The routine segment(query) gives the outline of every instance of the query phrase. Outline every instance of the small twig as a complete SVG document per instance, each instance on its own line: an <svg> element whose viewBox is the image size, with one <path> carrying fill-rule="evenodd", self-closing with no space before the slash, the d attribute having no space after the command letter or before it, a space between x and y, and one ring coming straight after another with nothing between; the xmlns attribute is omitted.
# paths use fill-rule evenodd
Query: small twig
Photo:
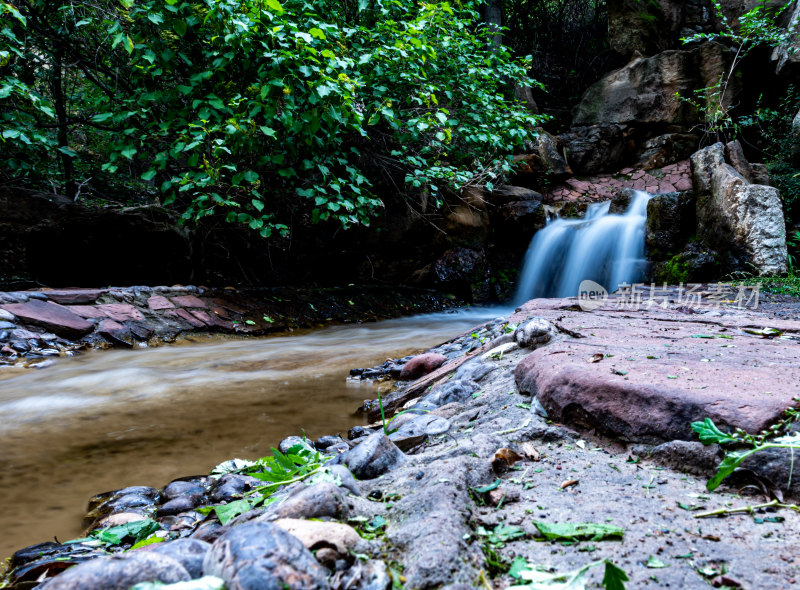
<svg viewBox="0 0 800 590"><path fill-rule="evenodd" d="M479 580L483 585L486 590L494 590L489 581L483 569L481 569L479 575Z"/></svg>
<svg viewBox="0 0 800 590"><path fill-rule="evenodd" d="M778 500L773 500L772 502L754 505L750 505L733 508L722 508L715 510L696 514L694 518L704 518L714 516L719 516L728 514L743 513L748 513L752 514L755 510L774 507L777 508L786 508L800 512L800 506L793 504L787 504L779 503Z"/></svg>
<svg viewBox="0 0 800 590"><path fill-rule="evenodd" d="M503 435L513 433L523 429L523 428L527 427L531 420L529 417L522 425L516 428L500 431L493 432L492 434L499 435Z"/></svg>

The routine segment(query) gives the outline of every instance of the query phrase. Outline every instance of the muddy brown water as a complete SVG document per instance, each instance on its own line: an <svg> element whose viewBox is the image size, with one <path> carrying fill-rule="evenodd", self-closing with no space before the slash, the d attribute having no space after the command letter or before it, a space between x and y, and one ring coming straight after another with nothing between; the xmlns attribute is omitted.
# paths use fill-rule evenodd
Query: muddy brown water
<svg viewBox="0 0 800 590"><path fill-rule="evenodd" d="M216 464L233 457L253 459L267 454L283 437L304 432L311 438L345 431L363 420L353 413L363 400L375 397L374 385L347 382L349 368L373 366L389 358L425 350L503 313L498 309L475 309L453 313L440 313L366 324L333 327L305 333L258 339L209 338L156 348L92 352L73 358L65 358L44 369L0 369L0 560L21 547L56 538L61 541L79 536L87 499L97 493L133 485L161 487L176 477L208 473Z"/></svg>

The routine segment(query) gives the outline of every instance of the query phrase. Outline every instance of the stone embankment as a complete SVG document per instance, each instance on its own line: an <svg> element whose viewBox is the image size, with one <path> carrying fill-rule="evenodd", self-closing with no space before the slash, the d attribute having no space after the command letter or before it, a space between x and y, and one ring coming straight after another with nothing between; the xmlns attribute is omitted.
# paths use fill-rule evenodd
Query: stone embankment
<svg viewBox="0 0 800 590"><path fill-rule="evenodd" d="M400 382L383 403L387 421L310 441L294 436L281 442L281 452L295 454L298 470L318 452L324 465L281 486L262 487L278 473L274 460L255 464L238 460L221 465L212 475L181 478L160 489L137 487L101 494L90 500L86 539L66 544L50 542L18 551L11 559L7 581L14 588L114 588L155 581L185 584L176 588L318 588L387 590L391 588L504 588L543 573L567 573L605 559L626 571L629 588L789 588L799 582L800 514L779 506L800 496L788 452L753 456L712 495L703 485L721 460L720 448L699 444L688 424L710 416L723 430L741 428L754 432L782 418L785 407L796 406L800 380L800 326L797 303L778 300L745 310L729 301L688 304L676 290L657 306L623 306L614 301L585 312L575 299L530 301L509 317L491 321L419 356L353 372L352 378L400 374L417 380ZM767 507L704 519L705 511L763 504ZM588 578L599 583L603 567L590 570ZM364 409L379 416L378 403Z"/></svg>
<svg viewBox="0 0 800 590"><path fill-rule="evenodd" d="M0 292L0 365L45 366L49 357L70 355L83 348L154 346L193 333L216 333L246 335L260 335L334 323L357 322L439 310L452 306L455 302L436 292L417 289L351 286L343 288L313 289L282 288L253 290L211 289L195 286L45 289L34 291Z"/></svg>

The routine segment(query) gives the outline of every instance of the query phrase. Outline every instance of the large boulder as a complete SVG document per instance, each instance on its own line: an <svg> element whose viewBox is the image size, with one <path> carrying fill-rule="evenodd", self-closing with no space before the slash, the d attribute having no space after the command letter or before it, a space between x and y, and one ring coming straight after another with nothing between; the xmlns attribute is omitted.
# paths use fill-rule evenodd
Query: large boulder
<svg viewBox="0 0 800 590"><path fill-rule="evenodd" d="M786 273L787 251L785 237L785 223L779 189L763 185L750 184L747 179L724 159L724 147L720 142L701 150L692 156L693 175L698 196L697 208L698 226L698 238L713 246L726 255L735 270L754 271L763 276Z"/></svg>
<svg viewBox="0 0 800 590"><path fill-rule="evenodd" d="M580 175L589 175L616 168L621 162L626 154L626 129L622 126L615 124L588 124L590 125L573 127L568 133L562 134L560 138L564 145L564 153L571 170Z"/></svg>
<svg viewBox="0 0 800 590"><path fill-rule="evenodd" d="M676 93L689 98L695 90L716 85L722 75L727 72L731 59L730 51L720 44L709 42L690 50L668 50L649 58L638 56L622 68L608 74L588 89L584 94L574 114L573 125L591 125L603 123L630 124L694 124L700 121L697 111L691 104L676 97ZM726 94L726 106L730 106L736 99L739 89L733 80Z"/></svg>
<svg viewBox="0 0 800 590"><path fill-rule="evenodd" d="M645 237L645 242L648 253L651 258L661 259L669 253L677 252L695 231L696 218L694 196L691 192L673 192L655 196L648 201Z"/></svg>

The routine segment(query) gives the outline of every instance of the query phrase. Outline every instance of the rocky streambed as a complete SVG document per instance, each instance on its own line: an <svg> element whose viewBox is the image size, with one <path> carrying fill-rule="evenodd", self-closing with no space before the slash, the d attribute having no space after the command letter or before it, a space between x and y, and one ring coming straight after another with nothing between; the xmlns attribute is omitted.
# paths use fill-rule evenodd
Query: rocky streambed
<svg viewBox="0 0 800 590"><path fill-rule="evenodd" d="M755 453L712 494L705 485L725 452L716 445L703 446L689 424L709 417L724 430L740 428L754 432L782 420L798 394L800 326L794 302L780 301L747 311L723 304L689 307L679 298L667 297L663 306L630 308L610 303L587 313L572 299L530 301L508 317L491 320L420 356L354 371L352 379L387 375L408 378L377 402L362 406L371 418L384 413L386 420L309 440L296 436L282 441L279 452L256 462L234 461L221 464L213 474L176 479L162 488L134 487L92 497L87 516L87 537L72 543L48 543L20 550L11 558L7 581L12 587L79 588L124 588L155 581L197 588L493 588L539 583L559 575L587 576L591 587L614 578L629 588L789 588L799 583L800 515L787 505L798 497L789 450ZM784 420L782 428L793 430L793 420ZM737 513L741 506L761 506Z"/></svg>

